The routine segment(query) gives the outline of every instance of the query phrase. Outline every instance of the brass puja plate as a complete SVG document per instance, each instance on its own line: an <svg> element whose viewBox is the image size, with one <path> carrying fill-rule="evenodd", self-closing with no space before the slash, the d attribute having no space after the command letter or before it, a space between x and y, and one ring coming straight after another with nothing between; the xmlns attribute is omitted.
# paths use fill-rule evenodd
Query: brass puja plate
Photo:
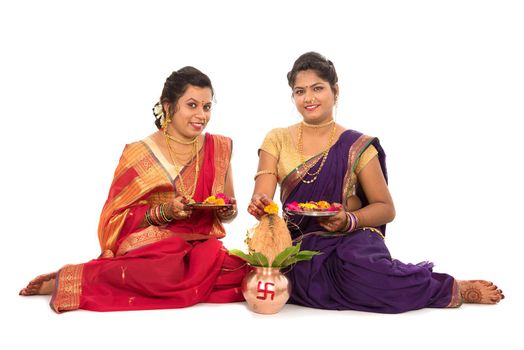
<svg viewBox="0 0 524 350"><path fill-rule="evenodd" d="M301 210L286 210L286 212L295 215L309 216L316 217L327 217L334 216L339 212L337 211L317 210L309 210L305 211Z"/></svg>

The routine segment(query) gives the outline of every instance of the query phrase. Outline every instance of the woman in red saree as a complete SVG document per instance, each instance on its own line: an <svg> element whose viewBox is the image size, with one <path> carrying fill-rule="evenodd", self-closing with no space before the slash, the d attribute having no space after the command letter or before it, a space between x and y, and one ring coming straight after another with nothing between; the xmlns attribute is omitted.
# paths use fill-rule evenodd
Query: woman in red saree
<svg viewBox="0 0 524 350"><path fill-rule="evenodd" d="M57 312L78 309L102 311L132 310L186 307L201 302L224 303L244 300L239 287L248 267L239 259L228 255L220 240L226 234L222 222L233 220L237 213L230 163L232 143L227 137L202 133L210 118L213 93L211 82L207 76L193 67L185 67L175 72L166 80L160 101L154 109L158 131L141 141L126 145L115 173L107 200L102 211L98 232L102 252L99 258L83 264L65 266L57 272L39 276L20 292L21 295L52 294L50 305ZM224 193L233 205L217 209L191 210L190 202L200 202L217 193Z"/></svg>

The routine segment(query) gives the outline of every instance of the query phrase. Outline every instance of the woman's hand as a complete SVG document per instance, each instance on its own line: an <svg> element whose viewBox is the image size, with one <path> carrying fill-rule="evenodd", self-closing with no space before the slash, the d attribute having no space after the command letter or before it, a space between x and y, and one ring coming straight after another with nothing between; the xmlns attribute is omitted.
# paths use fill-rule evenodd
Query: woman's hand
<svg viewBox="0 0 524 350"><path fill-rule="evenodd" d="M176 220L181 220L186 219L190 217L192 212L190 208L186 205L190 202L188 199L182 196L176 196L172 202L168 204L167 212L170 217Z"/></svg>
<svg viewBox="0 0 524 350"><path fill-rule="evenodd" d="M319 217L318 220L320 225L329 232L333 232L342 231L346 227L347 223L347 217L344 209L342 205L338 203L331 204L339 210L336 215L328 217Z"/></svg>
<svg viewBox="0 0 524 350"><path fill-rule="evenodd" d="M272 202L270 198L265 194L261 193L255 193L252 197L252 198L247 210L252 215L259 221L260 217L264 214L264 208Z"/></svg>
<svg viewBox="0 0 524 350"><path fill-rule="evenodd" d="M231 196L230 200L230 204L232 204L232 206L225 207L218 209L217 209L216 213L221 222L228 222L232 220L236 217L237 213L237 202L235 198Z"/></svg>

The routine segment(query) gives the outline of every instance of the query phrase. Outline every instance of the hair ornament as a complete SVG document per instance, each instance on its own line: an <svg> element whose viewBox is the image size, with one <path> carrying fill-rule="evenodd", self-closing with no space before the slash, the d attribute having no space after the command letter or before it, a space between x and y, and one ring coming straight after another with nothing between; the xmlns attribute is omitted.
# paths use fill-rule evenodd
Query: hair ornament
<svg viewBox="0 0 524 350"><path fill-rule="evenodd" d="M162 103L159 100L154 106L152 109L154 115L156 120L159 120L160 124L163 125L165 124L165 115Z"/></svg>

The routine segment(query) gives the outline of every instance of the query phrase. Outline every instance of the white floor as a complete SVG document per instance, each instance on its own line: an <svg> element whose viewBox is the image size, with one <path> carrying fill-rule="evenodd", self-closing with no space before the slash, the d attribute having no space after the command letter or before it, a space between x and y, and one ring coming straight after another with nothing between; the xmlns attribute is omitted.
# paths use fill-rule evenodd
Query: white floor
<svg viewBox="0 0 524 350"><path fill-rule="evenodd" d="M496 306L467 305L459 309L449 310L427 309L396 315L386 315L347 311L343 312L308 309L287 304L277 315L260 315L249 312L244 303L221 305L202 304L188 309L105 313L78 311L56 315L47 307L48 297L21 298L10 294L7 311L4 307L2 317L4 324L0 343L17 345L3 348L29 348L78 349L122 349L185 348L193 347L246 349L320 348L336 346L351 349L506 349L522 349L521 317L522 305L515 300L520 296L511 295L502 303Z"/></svg>

